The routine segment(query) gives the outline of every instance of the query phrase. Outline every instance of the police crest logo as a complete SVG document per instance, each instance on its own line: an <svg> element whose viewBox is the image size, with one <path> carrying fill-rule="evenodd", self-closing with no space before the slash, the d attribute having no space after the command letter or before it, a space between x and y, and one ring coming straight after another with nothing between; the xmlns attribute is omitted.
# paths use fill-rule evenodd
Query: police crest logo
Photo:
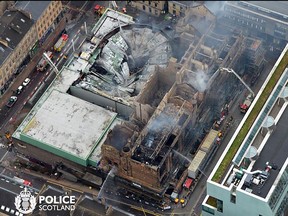
<svg viewBox="0 0 288 216"><path fill-rule="evenodd" d="M19 195L16 198L15 196L15 201L14 203L16 208L20 213L27 214L32 213L36 206L37 202L36 203L36 199L32 194L31 196L31 192L27 190L26 186L23 191L21 191Z"/></svg>

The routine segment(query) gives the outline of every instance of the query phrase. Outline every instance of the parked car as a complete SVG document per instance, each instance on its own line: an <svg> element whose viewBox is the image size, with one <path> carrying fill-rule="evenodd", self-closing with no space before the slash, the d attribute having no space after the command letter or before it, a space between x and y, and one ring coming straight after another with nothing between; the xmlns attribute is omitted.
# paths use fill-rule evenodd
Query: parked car
<svg viewBox="0 0 288 216"><path fill-rule="evenodd" d="M23 83L22 85L25 87L30 83L30 79L28 78L26 78Z"/></svg>
<svg viewBox="0 0 288 216"><path fill-rule="evenodd" d="M14 74L17 75L21 73L25 68L27 65L22 65L24 66L18 67L18 68L15 72Z"/></svg>
<svg viewBox="0 0 288 216"><path fill-rule="evenodd" d="M21 84L16 91L16 92L18 95L22 92L23 88L23 86Z"/></svg>
<svg viewBox="0 0 288 216"><path fill-rule="evenodd" d="M15 96L11 96L9 100L6 105L6 106L10 108L14 105L17 100L17 97Z"/></svg>

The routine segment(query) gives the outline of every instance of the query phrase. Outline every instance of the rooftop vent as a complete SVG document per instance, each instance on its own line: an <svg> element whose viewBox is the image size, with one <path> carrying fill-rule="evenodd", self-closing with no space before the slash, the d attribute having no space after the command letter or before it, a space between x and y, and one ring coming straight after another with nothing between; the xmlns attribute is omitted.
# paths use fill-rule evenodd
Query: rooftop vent
<svg viewBox="0 0 288 216"><path fill-rule="evenodd" d="M25 22L25 20L21 18L21 20L24 24Z"/></svg>
<svg viewBox="0 0 288 216"><path fill-rule="evenodd" d="M6 37L6 39L9 43L10 41L10 39Z"/></svg>
<svg viewBox="0 0 288 216"><path fill-rule="evenodd" d="M10 14L6 15L9 17L12 15Z"/></svg>

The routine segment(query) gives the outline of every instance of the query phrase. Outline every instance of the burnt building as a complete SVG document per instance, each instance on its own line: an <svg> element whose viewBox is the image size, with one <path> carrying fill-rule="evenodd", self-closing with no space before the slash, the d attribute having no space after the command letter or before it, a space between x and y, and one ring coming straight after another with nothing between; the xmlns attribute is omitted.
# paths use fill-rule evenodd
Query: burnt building
<svg viewBox="0 0 288 216"><path fill-rule="evenodd" d="M65 164L69 161L85 168L90 166L106 173L114 172L117 178L129 183L131 190L141 189L162 196L172 190L180 191L181 187L187 176L187 168L190 162L185 158L193 147L196 151L205 136L203 131L210 129L215 119L220 116L221 110L225 104L232 103L238 93L244 88L233 74L227 73L216 73L219 67L230 67L234 68L245 49L244 38L241 33L222 29L216 22L216 17L204 5L188 8L184 16L178 20L175 31L170 31L169 35L164 30L156 29L152 26L141 24L135 24L132 17L108 9L102 16L100 22L92 28L93 36L85 41L81 49L76 50L75 57L61 73L64 81L58 82L47 93L49 97L41 110L30 114L18 131L13 135L16 141L23 145L27 143L36 148L41 148L57 156ZM45 120L50 106L61 110L66 105L65 111L73 113L73 119L75 126L70 134L67 127L62 125L64 121L71 122L70 116L62 112L51 112L50 122ZM48 130L42 127L53 126L55 135L47 136ZM36 155L37 159L46 160L50 163L57 160L53 158L39 158L40 154ZM83 130L79 127L86 128L87 135L83 136ZM95 115L87 119L87 113ZM58 142L53 140L57 134L61 139L57 137ZM55 148L48 148L46 143L50 144ZM62 120L60 125L54 119ZM63 104L66 99L72 102ZM34 124L35 119L42 123ZM46 100L45 96L41 97L41 101ZM78 123L83 119L83 126ZM83 144L77 146L76 141ZM64 115L59 118L58 113ZM50 94L52 90L57 93ZM70 139L66 138L68 132ZM44 136L47 140L43 143Z"/></svg>
<svg viewBox="0 0 288 216"><path fill-rule="evenodd" d="M216 23L216 18L203 4L188 9L185 16L179 20L176 26L176 30L182 45L187 44L180 59L171 58L166 68L157 66L133 102L132 106L134 110L128 120L110 130L107 138L101 148L102 156L100 167L107 172L114 169L115 175L127 181L133 186L162 195L171 187L178 192L187 176L187 168L190 162L184 159L191 149L197 149L197 144L206 136L202 132L211 127L215 118L219 116L224 105L233 101L237 93L243 89L236 77L227 73L218 73L213 76L219 67L234 67L237 61L245 51L244 37L238 32L221 31ZM207 84L212 75L213 77L211 84Z"/></svg>
<svg viewBox="0 0 288 216"><path fill-rule="evenodd" d="M264 60L265 62L264 55L264 50L262 41L250 38L246 38L245 43L246 48L244 53L245 63L245 70L249 73L246 75L249 75L251 79L250 82L252 86L262 71L264 67Z"/></svg>
<svg viewBox="0 0 288 216"><path fill-rule="evenodd" d="M109 133L105 142L102 147L103 159L102 157L103 166L109 169L114 166L117 168L117 175L134 183L150 189L159 193L165 192L165 189L171 185L176 186L179 180L176 177L177 174L179 179L184 173L179 174L179 155L187 146L187 135L190 128L194 123L199 102L201 101L198 91L190 85L185 83L179 84L174 83L172 87L165 95L145 125L140 118L148 117L153 107L153 101L143 106L138 106L134 117L136 121L115 126ZM146 101L141 98L141 102Z"/></svg>

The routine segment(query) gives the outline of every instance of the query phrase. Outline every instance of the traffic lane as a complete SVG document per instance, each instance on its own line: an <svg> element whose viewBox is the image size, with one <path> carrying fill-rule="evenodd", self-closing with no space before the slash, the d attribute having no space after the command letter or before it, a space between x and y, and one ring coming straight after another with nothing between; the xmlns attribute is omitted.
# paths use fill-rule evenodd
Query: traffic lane
<svg viewBox="0 0 288 216"><path fill-rule="evenodd" d="M40 79L46 74L38 72L33 72L28 78L32 79L30 81L30 82L23 90L19 95L15 94L13 95L17 96L17 100L15 104L10 108L9 108L5 106L1 111L2 122L1 129L5 130L6 129L2 127L4 127L11 121L10 123L13 123L14 119L13 118L16 113L22 109L24 105L31 96ZM16 90L17 89L13 90L16 91Z"/></svg>
<svg viewBox="0 0 288 216"><path fill-rule="evenodd" d="M95 201L94 204L95 206L95 203L98 208L94 207L92 211L92 208L88 208L84 207L79 204L77 206L74 212L74 215L81 215L90 216L100 215L98 216L106 215L106 210L104 206L104 205L99 204L97 205ZM109 215L114 216L123 216L132 215L130 214L125 214L120 212L119 209L114 209L112 213ZM134 215L136 216L136 214L131 214Z"/></svg>
<svg viewBox="0 0 288 216"><path fill-rule="evenodd" d="M69 36L68 40L67 40L66 44L63 48L59 53L58 52L56 57L52 60L54 64L59 65L59 61L65 56L63 55L67 56L68 54L73 52L72 45L74 42L74 48L76 48L77 44L76 44L80 36L80 32L81 30L79 26L79 28L75 28L75 26L72 28L75 29L75 33L73 35L71 32L67 32ZM58 67L58 70L61 70L62 67ZM72 41L73 39L73 43Z"/></svg>
<svg viewBox="0 0 288 216"><path fill-rule="evenodd" d="M6 153L7 155L7 147L5 148L0 147L0 164L3 160ZM4 143L3 145L5 145Z"/></svg>
<svg viewBox="0 0 288 216"><path fill-rule="evenodd" d="M69 4L69 6L74 8L81 9L85 8L85 6L87 3L87 1L71 1L67 4Z"/></svg>
<svg viewBox="0 0 288 216"><path fill-rule="evenodd" d="M0 190L0 195L1 193L0 200L0 206L2 206L2 205L6 207L10 207L8 208L13 209L15 210L16 209L14 204L15 200L15 197L20 194L12 193L11 193L5 190L1 189ZM2 210L4 213L5 211L4 209L4 211Z"/></svg>
<svg viewBox="0 0 288 216"><path fill-rule="evenodd" d="M38 178L38 177L21 172L21 170L18 170L16 169L12 171L8 170L5 170L3 173L3 174L12 178L16 175L15 174L20 178L30 181L32 183L32 187L38 189L36 190L40 190L47 181L43 178Z"/></svg>
<svg viewBox="0 0 288 216"><path fill-rule="evenodd" d="M66 59L68 59L70 55L74 54L74 52L72 42L63 50L63 55L61 57L58 61L57 66L61 64L63 60L64 56L66 56ZM82 35L74 35L76 36L74 43L74 48L75 50L79 50L80 47L84 40L85 42L86 38L86 37ZM60 69L63 65L63 63L61 67L59 67Z"/></svg>
<svg viewBox="0 0 288 216"><path fill-rule="evenodd" d="M138 206L141 206L141 210L147 210L148 212L152 212L160 214L162 213L162 210L156 206L153 202L153 201L146 199L144 201L144 198L140 196L129 194L130 195L120 193L121 187L115 185L112 179L107 179L104 185L102 185L102 188L99 193L99 198L103 198L107 200L112 203L113 203L113 206L117 206L118 207L122 210L127 210L127 206L131 206L129 207L133 209L140 207Z"/></svg>
<svg viewBox="0 0 288 216"><path fill-rule="evenodd" d="M105 206L92 199L90 196L84 195L84 198L80 200L77 206L77 208L79 207L85 209L95 212L100 213L103 215L105 215L106 211L105 210Z"/></svg>
<svg viewBox="0 0 288 216"><path fill-rule="evenodd" d="M107 200L106 202L107 204L112 206L113 208L114 209L118 211L119 212L114 212L116 213L111 215L116 216L118 216L120 211L123 215L127 215L142 216L158 215L157 216L163 215L163 212L159 213L151 211L150 211L146 209L142 206L140 205L136 206L130 205L126 203L127 204L116 202L115 202L112 200Z"/></svg>
<svg viewBox="0 0 288 216"><path fill-rule="evenodd" d="M89 11L90 10L94 11L94 6L96 5L95 2L96 1L87 1L87 3L83 8L84 11ZM97 2L99 2L98 0Z"/></svg>
<svg viewBox="0 0 288 216"><path fill-rule="evenodd" d="M15 182L10 179L5 178L2 174L0 177L0 186L1 192L3 191L1 190L7 191L12 194L19 194L23 189L21 188L25 188L23 186ZM2 193L1 195L2 198Z"/></svg>
<svg viewBox="0 0 288 216"><path fill-rule="evenodd" d="M54 63L56 63L56 67L57 67L59 71L61 70L63 66L72 54L74 53L73 48L72 42L65 47L61 53L61 54ZM79 49L82 43L86 38L85 36L81 35L75 35L74 38L75 38L74 45L75 50ZM53 70L50 67L49 71Z"/></svg>

